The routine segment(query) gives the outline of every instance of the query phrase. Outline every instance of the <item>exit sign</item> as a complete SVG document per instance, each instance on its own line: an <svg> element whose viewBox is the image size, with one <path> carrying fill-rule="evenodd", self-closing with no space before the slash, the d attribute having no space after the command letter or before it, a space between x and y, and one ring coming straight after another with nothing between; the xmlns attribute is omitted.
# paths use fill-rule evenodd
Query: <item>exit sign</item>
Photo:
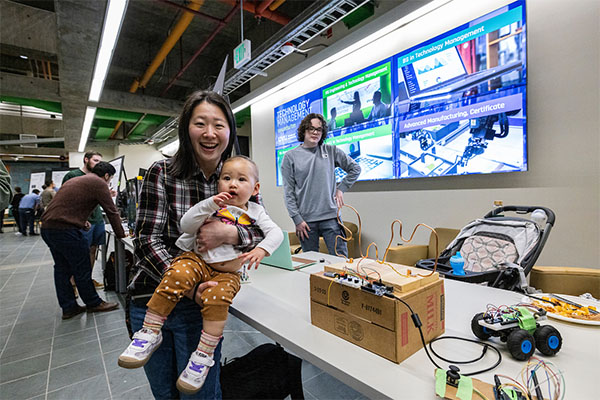
<svg viewBox="0 0 600 400"><path fill-rule="evenodd" d="M250 40L246 39L239 44L234 50L233 58L234 60L234 68L239 69L248 62L251 58L251 44Z"/></svg>

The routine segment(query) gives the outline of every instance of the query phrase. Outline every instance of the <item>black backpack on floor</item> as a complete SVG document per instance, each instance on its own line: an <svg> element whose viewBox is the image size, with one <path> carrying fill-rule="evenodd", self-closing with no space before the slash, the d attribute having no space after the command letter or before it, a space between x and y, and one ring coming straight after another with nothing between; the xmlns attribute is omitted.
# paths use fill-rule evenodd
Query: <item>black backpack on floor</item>
<svg viewBox="0 0 600 400"><path fill-rule="evenodd" d="M286 352L280 345L268 343L259 346L243 356L224 363L221 367L220 381L223 399L283 399L290 395L293 400L304 399L302 386L301 369L302 360Z"/></svg>

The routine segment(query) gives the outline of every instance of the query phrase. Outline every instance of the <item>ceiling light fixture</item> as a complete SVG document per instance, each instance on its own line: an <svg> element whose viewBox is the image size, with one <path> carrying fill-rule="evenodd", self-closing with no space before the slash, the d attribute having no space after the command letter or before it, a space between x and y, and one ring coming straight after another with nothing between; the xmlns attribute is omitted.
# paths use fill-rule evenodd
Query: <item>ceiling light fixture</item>
<svg viewBox="0 0 600 400"><path fill-rule="evenodd" d="M60 155L40 154L25 154L17 153L19 154L11 153L0 153L0 157L11 157L13 160L17 161L22 158L26 157L37 158L57 158L59 159L65 156Z"/></svg>
<svg viewBox="0 0 600 400"><path fill-rule="evenodd" d="M81 137L78 149L79 152L83 152L85 148L90 131L93 120L95 116L96 111L96 107L90 107L88 106L85 113L83 126L82 130Z"/></svg>
<svg viewBox="0 0 600 400"><path fill-rule="evenodd" d="M317 72L324 67L381 38L439 8L453 0L434 0L379 30L369 35L338 52L332 55L284 81L261 93L259 90L252 92L232 105L234 114L264 99L298 81ZM284 50L285 45L281 47L283 53L291 49Z"/></svg>
<svg viewBox="0 0 600 400"><path fill-rule="evenodd" d="M117 41L127 7L128 0L109 0L104 20L104 24L102 32L101 40L98 52L88 101L98 102L100 98L112 57Z"/></svg>
<svg viewBox="0 0 600 400"><path fill-rule="evenodd" d="M306 49L300 49L295 46L290 42L288 42L281 46L280 50L286 55L293 53L291 52L296 52L302 54L306 57L308 57L308 52L313 49L317 47L328 47L326 44L320 43Z"/></svg>
<svg viewBox="0 0 600 400"><path fill-rule="evenodd" d="M24 55L19 55L19 57L26 60L27 58L28 60L28 56Z"/></svg>

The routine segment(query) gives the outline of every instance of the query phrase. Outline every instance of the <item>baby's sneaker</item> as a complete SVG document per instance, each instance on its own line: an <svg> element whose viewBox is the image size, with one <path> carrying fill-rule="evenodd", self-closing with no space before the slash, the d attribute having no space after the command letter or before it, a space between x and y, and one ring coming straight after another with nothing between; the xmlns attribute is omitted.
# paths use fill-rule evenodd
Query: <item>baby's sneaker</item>
<svg viewBox="0 0 600 400"><path fill-rule="evenodd" d="M160 331L157 333L150 329L142 328L133 335L133 340L124 352L118 357L118 365L124 368L138 368L144 366L151 356L154 351L159 347L162 342L162 334Z"/></svg>
<svg viewBox="0 0 600 400"><path fill-rule="evenodd" d="M183 393L188 395L193 394L199 391L204 383L210 369L214 364L213 358L199 351L195 351L191 356L187 365L180 375L176 383L177 389Z"/></svg>

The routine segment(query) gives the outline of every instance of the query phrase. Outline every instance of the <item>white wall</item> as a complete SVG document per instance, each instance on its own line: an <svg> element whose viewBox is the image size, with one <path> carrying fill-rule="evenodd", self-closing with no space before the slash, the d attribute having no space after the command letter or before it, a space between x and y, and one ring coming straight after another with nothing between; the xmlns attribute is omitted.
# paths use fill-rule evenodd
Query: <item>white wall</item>
<svg viewBox="0 0 600 400"><path fill-rule="evenodd" d="M139 168L149 169L153 162L166 158L153 146L144 144L140 144L138 145L119 145L116 149L116 153L114 158L124 155L125 156L124 161L126 175L130 179L138 175Z"/></svg>
<svg viewBox="0 0 600 400"><path fill-rule="evenodd" d="M445 177L373 182L358 182L345 197L346 202L359 210L363 224L363 245L374 240L382 251L389 240L389 225L396 217L404 223L406 237L417 223L459 228L490 210L494 200L503 200L505 205L543 205L555 210L557 221L537 265L564 265L600 268L600 119L599 82L600 60L600 2L593 0L564 1L560 0L529 0L527 4L528 76L528 156L529 168L528 172L485 175ZM288 230L294 229L284 205L282 188L275 185L274 129L273 116L274 108L305 93L461 24L511 2L506 0L457 0L404 27L348 58L333 63L252 106L252 155L259 165L261 180L261 191L270 214L279 225ZM326 49L258 90L262 91L306 69L328 51L333 52L388 23L391 17L404 15L402 9L413 7L419 2L410 0ZM417 235L417 242L424 242L429 234L425 232ZM344 212L345 219L357 220L351 213Z"/></svg>

